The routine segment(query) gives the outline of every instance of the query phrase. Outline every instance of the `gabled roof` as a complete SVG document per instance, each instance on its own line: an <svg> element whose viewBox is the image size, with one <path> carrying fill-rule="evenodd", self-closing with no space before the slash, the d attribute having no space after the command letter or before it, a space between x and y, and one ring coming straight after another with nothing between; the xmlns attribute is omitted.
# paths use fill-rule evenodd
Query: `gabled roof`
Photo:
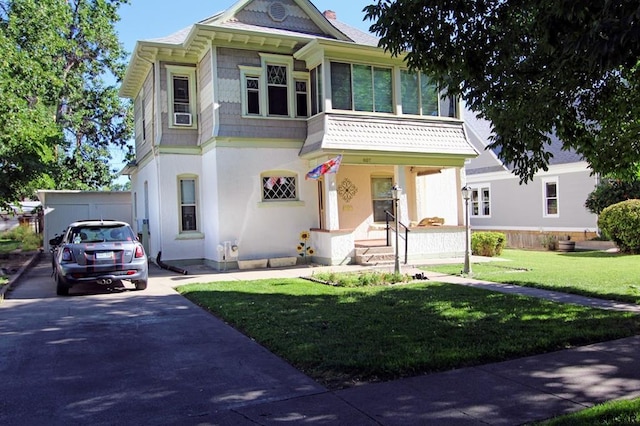
<svg viewBox="0 0 640 426"><path fill-rule="evenodd" d="M329 19L308 0L280 0L276 1L254 0L240 0L227 10L213 15L167 36L137 42L120 90L120 96L132 98L137 94L154 61L163 58L179 57L186 62L196 63L211 43L229 46L240 45L244 48L253 47L257 50L270 50L288 55L313 40L322 39L351 44L359 44L369 46L377 46L378 41L375 37L334 19ZM269 22L259 18L265 15L265 9L272 18Z"/></svg>
<svg viewBox="0 0 640 426"><path fill-rule="evenodd" d="M469 165L466 166L467 174L477 174L505 170L509 172L513 172L513 166L510 164L504 164L498 157L499 151L496 149L486 149L491 142L491 138L494 134L490 121L480 118L473 112L466 108L464 110L464 121L467 128L470 140L473 144L481 153L480 157L471 161ZM584 162L584 158L573 150L563 150L563 142L554 134L550 135L551 143L547 148L549 152L553 155L549 162L549 165L557 165Z"/></svg>

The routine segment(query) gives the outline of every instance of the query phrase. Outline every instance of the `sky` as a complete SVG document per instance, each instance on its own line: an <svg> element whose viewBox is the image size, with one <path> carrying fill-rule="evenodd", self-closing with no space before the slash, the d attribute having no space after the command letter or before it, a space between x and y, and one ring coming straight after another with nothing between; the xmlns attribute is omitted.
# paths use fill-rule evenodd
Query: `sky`
<svg viewBox="0 0 640 426"><path fill-rule="evenodd" d="M136 41L164 37L229 8L238 1L236 0L130 0L130 5L121 5L119 12L121 19L115 26L116 31L125 49L129 54L133 51ZM363 21L364 15L362 9L366 6L375 2L374 0L312 0L312 2L320 12L327 10L333 10L337 15L337 19L342 22L367 32L370 24ZM113 150L112 155L111 167L120 170L124 165L124 153Z"/></svg>
<svg viewBox="0 0 640 426"><path fill-rule="evenodd" d="M128 53L132 51L136 41L167 36L190 25L227 9L238 1L234 0L130 0L131 4L121 6L120 11L121 21L116 24L116 30ZM336 12L338 20L367 32L369 25L363 22L364 14L361 10L366 6L375 2L374 0L311 0L319 11L332 10Z"/></svg>

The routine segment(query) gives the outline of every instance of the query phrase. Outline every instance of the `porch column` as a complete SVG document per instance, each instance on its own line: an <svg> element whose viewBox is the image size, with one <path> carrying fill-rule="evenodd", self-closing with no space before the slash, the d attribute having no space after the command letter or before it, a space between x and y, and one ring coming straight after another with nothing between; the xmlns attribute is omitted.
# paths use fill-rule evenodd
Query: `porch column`
<svg viewBox="0 0 640 426"><path fill-rule="evenodd" d="M407 190L409 187L407 184L406 166L394 166L394 170L396 182L395 182L402 190L402 192L399 201L399 208L400 212L399 221L408 226L409 226L409 214L407 198Z"/></svg>
<svg viewBox="0 0 640 426"><path fill-rule="evenodd" d="M328 173L323 176L323 180L325 199L325 226L327 230L340 230L339 218L338 195L336 180L336 174Z"/></svg>

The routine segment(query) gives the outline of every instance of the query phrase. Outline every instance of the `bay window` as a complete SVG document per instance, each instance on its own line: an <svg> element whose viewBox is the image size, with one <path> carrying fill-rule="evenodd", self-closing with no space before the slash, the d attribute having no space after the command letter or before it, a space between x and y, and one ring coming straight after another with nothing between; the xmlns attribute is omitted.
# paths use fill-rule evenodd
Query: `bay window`
<svg viewBox="0 0 640 426"><path fill-rule="evenodd" d="M333 109L373 112L380 112L389 113L393 112L392 69L367 65L331 62L331 85L332 105Z"/></svg>

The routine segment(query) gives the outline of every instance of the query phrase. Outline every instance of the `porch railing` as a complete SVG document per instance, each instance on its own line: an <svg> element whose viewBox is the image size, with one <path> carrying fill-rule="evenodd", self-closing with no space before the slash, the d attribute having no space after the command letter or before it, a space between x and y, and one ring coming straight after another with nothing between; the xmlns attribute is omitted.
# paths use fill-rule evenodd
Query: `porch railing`
<svg viewBox="0 0 640 426"><path fill-rule="evenodd" d="M389 211L385 210L386 222L386 245L391 246L391 232L392 228L395 233L399 231L393 226L391 224L395 225L395 216ZM398 226L404 228L404 237L401 233L399 236L404 238L404 264L406 265L408 262L408 234L410 231L408 227L399 221L398 222Z"/></svg>

